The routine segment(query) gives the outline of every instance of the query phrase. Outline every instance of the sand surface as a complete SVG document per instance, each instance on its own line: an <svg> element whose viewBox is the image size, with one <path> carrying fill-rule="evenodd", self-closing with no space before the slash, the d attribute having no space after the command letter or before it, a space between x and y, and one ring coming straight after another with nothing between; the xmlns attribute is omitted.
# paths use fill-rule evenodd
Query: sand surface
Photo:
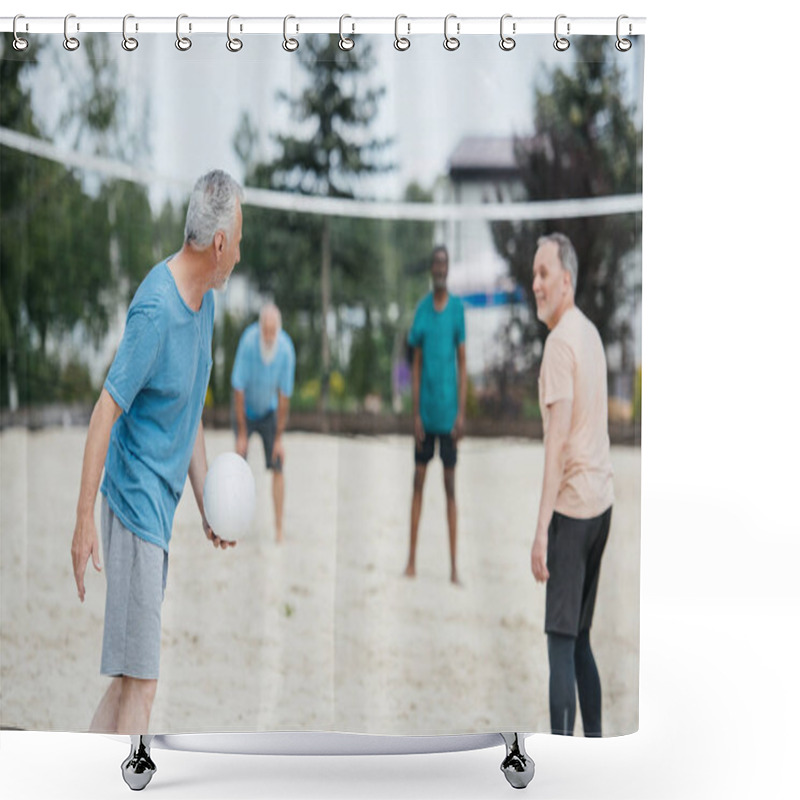
<svg viewBox="0 0 800 800"><path fill-rule="evenodd" d="M275 544L270 485L259 440L252 438L249 460L256 479L258 502L252 532L232 550L217 550L205 539L189 484L177 510L170 549L169 577L163 612L161 675L150 725L153 732L325 730L408 735L549 730L546 639L543 630L545 589L532 579L529 556L542 477L543 449L539 441L466 439L460 448L456 488L459 512L459 566L463 587L451 586L441 463L433 461L426 482L415 579L405 578L412 479L412 443L407 437L347 438L289 432L286 437L285 543ZM71 568L70 551L86 428L55 428L34 432L14 428L0 433L0 725L37 730L85 731L108 680L99 674L105 589L104 575L88 567L86 603L79 603ZM603 684L604 735L626 734L638 729L640 510L640 449L612 447L616 500L602 571L592 641ZM206 436L209 459L234 447L231 432L209 431Z"/></svg>

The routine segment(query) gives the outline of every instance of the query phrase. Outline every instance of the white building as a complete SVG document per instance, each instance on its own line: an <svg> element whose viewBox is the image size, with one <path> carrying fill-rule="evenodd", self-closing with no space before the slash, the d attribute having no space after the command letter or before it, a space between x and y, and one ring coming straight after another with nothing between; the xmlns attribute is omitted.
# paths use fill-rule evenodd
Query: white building
<svg viewBox="0 0 800 800"><path fill-rule="evenodd" d="M517 286L509 274L507 265L494 246L490 222L475 220L450 220L437 223L434 239L447 247L450 255L449 289L465 301L467 333L467 370L476 385L481 386L486 373L503 355L499 337L514 312L523 319L529 318L530 310L521 287ZM513 137L466 137L460 142L450 159L448 173L435 188L435 202L473 205L477 204L518 201L526 196L514 154ZM607 354L611 382L609 389L617 404L629 408L634 389L633 371L641 367L641 294L642 272L641 249L637 248L624 257L625 291L617 316L628 321L629 339L608 345Z"/></svg>
<svg viewBox="0 0 800 800"><path fill-rule="evenodd" d="M497 252L493 242L490 222L477 220L448 220L436 224L435 240L447 247L450 257L449 290L464 300L467 332L467 372L477 385L481 385L487 371L502 355L498 337L512 315L515 305L517 314L525 316L529 311L523 295L509 274L507 263ZM513 150L513 139L509 137L465 137L450 157L448 175L435 187L434 200L438 203L471 204L506 202L518 198L523 188Z"/></svg>

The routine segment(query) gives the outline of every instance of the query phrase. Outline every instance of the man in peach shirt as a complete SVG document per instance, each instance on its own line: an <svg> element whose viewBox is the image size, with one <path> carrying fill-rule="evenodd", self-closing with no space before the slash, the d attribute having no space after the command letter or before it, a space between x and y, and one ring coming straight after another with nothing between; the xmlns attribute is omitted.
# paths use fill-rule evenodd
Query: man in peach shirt
<svg viewBox="0 0 800 800"><path fill-rule="evenodd" d="M600 678L589 641L602 557L609 531L612 505L614 499L607 416L607 382L605 352L597 329L574 304L578 260L569 238L556 232L538 240L533 265L533 285L538 317L550 330L545 345L539 379L539 397L544 426L545 468L536 531L531 554L532 571L537 582L547 582L545 621L550 669L549 698L552 733L573 735L576 710L575 690L577 686L585 736L601 736L602 699Z"/></svg>

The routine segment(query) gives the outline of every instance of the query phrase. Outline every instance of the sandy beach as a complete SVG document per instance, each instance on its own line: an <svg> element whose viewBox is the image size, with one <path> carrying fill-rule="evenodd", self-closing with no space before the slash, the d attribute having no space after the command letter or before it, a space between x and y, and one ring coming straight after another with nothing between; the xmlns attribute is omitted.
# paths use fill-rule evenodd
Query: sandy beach
<svg viewBox="0 0 800 800"><path fill-rule="evenodd" d="M258 503L252 530L234 549L216 551L205 538L189 484L177 510L170 549L168 586L163 611L161 674L151 721L152 732L324 730L407 735L549 730L546 639L543 630L545 589L531 577L529 556L542 477L543 449L539 441L467 438L460 447L456 489L459 509L459 566L463 587L450 585L441 461L428 468L415 579L404 578L412 481L412 443L408 437L338 437L291 432L286 435L285 543L275 544L270 485L259 440L252 438L249 460L256 479ZM106 579L88 567L86 603L79 603L72 573L70 551L86 428L76 427L29 432L19 427L0 432L0 584L0 724L32 730L85 731L108 679L98 674ZM612 451L616 498L591 637L603 684L604 736L627 734L638 729L640 506L640 449L616 446ZM230 431L206 431L208 459L234 447Z"/></svg>

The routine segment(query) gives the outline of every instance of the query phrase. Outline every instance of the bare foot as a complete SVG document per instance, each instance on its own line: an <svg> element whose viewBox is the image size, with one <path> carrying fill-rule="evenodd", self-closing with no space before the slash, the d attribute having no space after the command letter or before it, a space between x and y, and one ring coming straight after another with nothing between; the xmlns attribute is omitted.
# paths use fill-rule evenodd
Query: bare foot
<svg viewBox="0 0 800 800"><path fill-rule="evenodd" d="M463 585L460 580L456 572L452 572L454 573L451 573L451 583L454 585L459 586L459 587Z"/></svg>
<svg viewBox="0 0 800 800"><path fill-rule="evenodd" d="M405 570L404 575L407 577L415 577L415 565L411 564L408 564Z"/></svg>
<svg viewBox="0 0 800 800"><path fill-rule="evenodd" d="M276 531L276 543L278 544L282 544L284 540L283 537L282 531L278 531L277 533Z"/></svg>

